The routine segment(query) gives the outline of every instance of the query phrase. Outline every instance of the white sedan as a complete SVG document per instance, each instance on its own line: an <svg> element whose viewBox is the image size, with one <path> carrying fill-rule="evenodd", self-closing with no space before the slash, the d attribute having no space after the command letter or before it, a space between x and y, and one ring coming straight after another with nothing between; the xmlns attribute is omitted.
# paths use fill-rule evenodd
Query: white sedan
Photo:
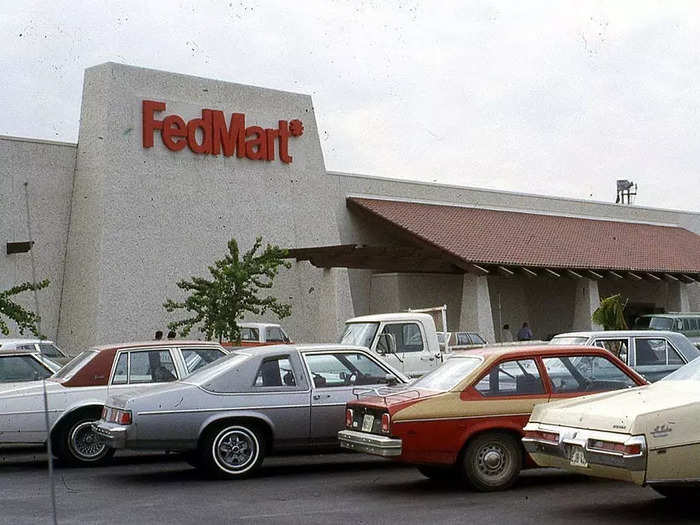
<svg viewBox="0 0 700 525"><path fill-rule="evenodd" d="M700 482L700 359L698 359L651 385L568 400L564 400L536 406L526 427L523 443L535 462L540 466L557 467L592 476L629 481L642 485L648 485L667 497L694 497Z"/></svg>
<svg viewBox="0 0 700 525"><path fill-rule="evenodd" d="M86 350L48 379L20 383L0 384L0 447L30 444L45 444L47 440L43 393L46 386L52 452L66 463L99 464L109 459L114 452L92 433L92 422L100 418L106 398L112 394L127 393L184 378L199 368L225 355L226 351L218 344L199 341L180 341L174 340L104 346Z"/></svg>

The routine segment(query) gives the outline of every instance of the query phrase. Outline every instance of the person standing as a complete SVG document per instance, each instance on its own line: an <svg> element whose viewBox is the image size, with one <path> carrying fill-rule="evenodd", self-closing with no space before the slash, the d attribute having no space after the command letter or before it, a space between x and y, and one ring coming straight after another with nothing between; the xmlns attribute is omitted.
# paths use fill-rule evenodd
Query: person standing
<svg viewBox="0 0 700 525"><path fill-rule="evenodd" d="M510 332L509 324L505 324L502 329L502 342L512 342L513 340L513 335L511 331Z"/></svg>
<svg viewBox="0 0 700 525"><path fill-rule="evenodd" d="M155 333L154 339L157 340L162 340L163 336L163 332L161 330L157 330Z"/></svg>
<svg viewBox="0 0 700 525"><path fill-rule="evenodd" d="M533 334L529 327L527 322L524 322L517 334L517 337L518 341L527 341L532 340L533 336Z"/></svg>

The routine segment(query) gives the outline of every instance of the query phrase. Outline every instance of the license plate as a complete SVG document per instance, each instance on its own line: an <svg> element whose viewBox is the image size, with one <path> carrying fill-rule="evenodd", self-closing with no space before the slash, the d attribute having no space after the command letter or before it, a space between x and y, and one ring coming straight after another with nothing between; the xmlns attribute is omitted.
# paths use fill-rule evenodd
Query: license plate
<svg viewBox="0 0 700 525"><path fill-rule="evenodd" d="M372 430L373 425L375 417L373 415L365 414L363 419L362 426L362 431L367 432L371 432Z"/></svg>
<svg viewBox="0 0 700 525"><path fill-rule="evenodd" d="M581 467L585 468L589 466L587 461L583 447L574 445L569 447L569 455L568 453L570 463L572 466Z"/></svg>

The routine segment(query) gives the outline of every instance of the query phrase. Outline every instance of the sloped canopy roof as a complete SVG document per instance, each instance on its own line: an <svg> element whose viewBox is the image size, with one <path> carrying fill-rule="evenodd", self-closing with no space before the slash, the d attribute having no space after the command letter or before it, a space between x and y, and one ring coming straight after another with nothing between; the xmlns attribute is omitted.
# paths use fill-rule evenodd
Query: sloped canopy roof
<svg viewBox="0 0 700 525"><path fill-rule="evenodd" d="M700 272L700 236L683 228L648 224L581 218L402 201L351 197L347 199L348 207L370 216L387 226L399 230L415 240L419 245L438 250L448 255L450 259L479 265L498 265L539 268L603 270L679 274L696 274Z"/></svg>

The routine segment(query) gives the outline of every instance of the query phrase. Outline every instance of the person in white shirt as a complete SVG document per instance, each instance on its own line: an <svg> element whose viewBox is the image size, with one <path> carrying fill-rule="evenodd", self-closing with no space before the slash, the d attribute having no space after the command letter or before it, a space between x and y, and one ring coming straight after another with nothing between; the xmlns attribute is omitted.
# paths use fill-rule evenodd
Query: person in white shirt
<svg viewBox="0 0 700 525"><path fill-rule="evenodd" d="M513 340L513 336L509 328L509 324L505 324L502 329L502 342L512 342Z"/></svg>

